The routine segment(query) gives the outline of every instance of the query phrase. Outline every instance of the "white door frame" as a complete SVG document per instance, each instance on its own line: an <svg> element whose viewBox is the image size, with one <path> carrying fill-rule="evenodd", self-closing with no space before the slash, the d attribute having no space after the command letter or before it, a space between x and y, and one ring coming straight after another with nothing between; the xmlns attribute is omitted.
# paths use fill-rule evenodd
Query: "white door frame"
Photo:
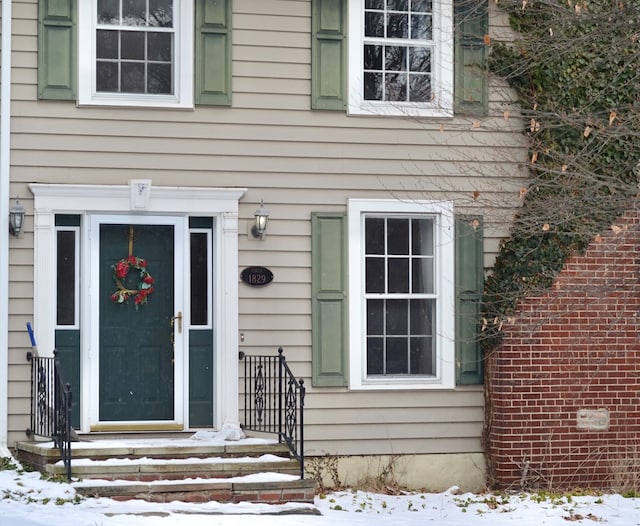
<svg viewBox="0 0 640 526"><path fill-rule="evenodd" d="M148 180L131 180L128 185L101 185L29 184L34 200L34 323L39 349L42 355L52 355L55 338L56 286L55 269L51 262L55 253L55 214L79 214L82 218L81 283L90 283L89 266L90 257L87 220L92 215L134 216L137 222L146 216L182 216L186 227L187 216L209 216L214 218L214 270L213 283L215 292L213 310L214 338L214 427L218 429L224 427L239 428L238 373L238 212L239 199L247 192L244 188L156 187ZM87 375L91 368L86 357L92 356L92 347L86 305L90 305L88 286L84 286L81 298L81 373L84 379L81 394L81 431L89 431L91 420ZM185 410L185 426L188 414Z"/></svg>
<svg viewBox="0 0 640 526"><path fill-rule="evenodd" d="M185 320L191 319L185 294L190 288L189 275L185 270L188 266L188 251L185 246L187 236L188 218L181 216L131 215L88 215L87 228L89 259L83 273L88 275L88 287L83 287L83 296L86 300L83 304L89 307L82 312L89 312L88 318L81 316L81 328L89 327L89 352L85 354L87 364L82 366L82 372L89 382L83 382L83 400L88 400L89 424L91 430L100 430L141 427L148 429L154 427L160 429L168 424L182 427L186 424L184 415L188 415L188 351L189 347L188 330L174 331L174 421L116 421L101 422L99 416L100 399L99 376L100 351L99 344L100 325L99 300L100 228L101 224L169 225L174 227L174 300L173 313L182 312Z"/></svg>

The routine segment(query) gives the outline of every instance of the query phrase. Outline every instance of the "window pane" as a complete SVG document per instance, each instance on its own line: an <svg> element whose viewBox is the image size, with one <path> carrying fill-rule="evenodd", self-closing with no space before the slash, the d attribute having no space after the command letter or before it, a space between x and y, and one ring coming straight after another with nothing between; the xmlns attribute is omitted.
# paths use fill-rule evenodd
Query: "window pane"
<svg viewBox="0 0 640 526"><path fill-rule="evenodd" d="M191 291L191 325L207 325L208 321L208 297L209 293L208 274L208 237L207 233L190 233L190 269Z"/></svg>
<svg viewBox="0 0 640 526"><path fill-rule="evenodd" d="M98 61L96 65L96 89L100 92L115 92L119 91L118 80L118 63Z"/></svg>
<svg viewBox="0 0 640 526"><path fill-rule="evenodd" d="M119 32L110 30L98 30L96 34L96 55L98 59L118 59L118 40Z"/></svg>
<svg viewBox="0 0 640 526"><path fill-rule="evenodd" d="M160 61L171 62L172 58L172 47L173 35L170 33L156 33L150 32L148 35L148 42L147 59L153 61Z"/></svg>
<svg viewBox="0 0 640 526"><path fill-rule="evenodd" d="M393 259L389 259L388 264L388 293L409 293L409 258L395 258Z"/></svg>
<svg viewBox="0 0 640 526"><path fill-rule="evenodd" d="M427 48L415 47L409 49L409 70L412 72L418 72L427 73L431 72L431 50Z"/></svg>
<svg viewBox="0 0 640 526"><path fill-rule="evenodd" d="M407 11L408 9L408 0L387 0L387 9L390 10L403 11Z"/></svg>
<svg viewBox="0 0 640 526"><path fill-rule="evenodd" d="M365 36L370 37L384 37L384 14L377 12L365 12Z"/></svg>
<svg viewBox="0 0 640 526"><path fill-rule="evenodd" d="M428 337L412 337L410 340L410 374L423 375L435 375L434 356L432 346L432 338Z"/></svg>
<svg viewBox="0 0 640 526"><path fill-rule="evenodd" d="M411 33L410 38L416 40L432 40L432 25L431 21L432 19L431 15L421 15L413 14L411 17Z"/></svg>
<svg viewBox="0 0 640 526"><path fill-rule="evenodd" d="M367 337L367 375L380 375L384 374L384 339L379 337Z"/></svg>
<svg viewBox="0 0 640 526"><path fill-rule="evenodd" d="M75 243L75 231L57 231L57 289L56 293L57 301L57 314L56 323L59 325L75 325L75 296L76 276Z"/></svg>
<svg viewBox="0 0 640 526"><path fill-rule="evenodd" d="M383 100L382 83L382 78L383 78L381 73L364 73L364 100Z"/></svg>
<svg viewBox="0 0 640 526"><path fill-rule="evenodd" d="M168 94L172 93L171 72L171 64L148 64L148 84L147 93Z"/></svg>
<svg viewBox="0 0 640 526"><path fill-rule="evenodd" d="M378 45L364 45L364 68L368 70L373 70L382 71L382 53L383 47Z"/></svg>
<svg viewBox="0 0 640 526"><path fill-rule="evenodd" d="M384 0L365 0L365 9L377 9L381 10L384 9Z"/></svg>
<svg viewBox="0 0 640 526"><path fill-rule="evenodd" d="M98 24L119 24L119 0L98 0L97 5L97 20Z"/></svg>
<svg viewBox="0 0 640 526"><path fill-rule="evenodd" d="M127 60L145 60L145 33L138 31L123 31L121 34L121 58Z"/></svg>
<svg viewBox="0 0 640 526"><path fill-rule="evenodd" d="M173 27L173 17L172 0L149 0L149 26L158 27Z"/></svg>
<svg viewBox="0 0 640 526"><path fill-rule="evenodd" d="M415 255L433 255L433 221L429 219L412 219L411 223L412 231L412 248L411 253Z"/></svg>
<svg viewBox="0 0 640 526"><path fill-rule="evenodd" d="M406 80L407 78L405 74L390 74L388 73L385 78L385 100L394 101L407 101L406 90Z"/></svg>
<svg viewBox="0 0 640 526"><path fill-rule="evenodd" d="M410 334L416 336L433 336L433 312L435 305L434 300L429 299L410 300Z"/></svg>
<svg viewBox="0 0 640 526"><path fill-rule="evenodd" d="M405 255L409 254L409 221L406 219L395 219L391 218L387 220L387 250L388 254L399 255Z"/></svg>
<svg viewBox="0 0 640 526"><path fill-rule="evenodd" d="M146 26L146 0L123 0L122 4L123 10L123 25L132 26Z"/></svg>
<svg viewBox="0 0 640 526"><path fill-rule="evenodd" d="M407 67L406 60L406 48L402 46L385 46L385 70L390 71L406 71Z"/></svg>
<svg viewBox="0 0 640 526"><path fill-rule="evenodd" d="M387 38L400 38L404 39L408 38L408 14L399 14L387 14Z"/></svg>
<svg viewBox="0 0 640 526"><path fill-rule="evenodd" d="M412 260L412 293L434 293L433 266L433 258L418 258Z"/></svg>
<svg viewBox="0 0 640 526"><path fill-rule="evenodd" d="M385 245L384 241L385 235L384 227L385 221L381 218L367 218L365 221L365 252L368 256L370 254L383 255Z"/></svg>
<svg viewBox="0 0 640 526"><path fill-rule="evenodd" d="M432 5L431 0L411 0L411 10L414 12L432 12Z"/></svg>
<svg viewBox="0 0 640 526"><path fill-rule="evenodd" d="M409 96L409 101L416 102L428 102L432 100L431 77L428 75L410 75Z"/></svg>
<svg viewBox="0 0 640 526"><path fill-rule="evenodd" d="M379 258L367 257L365 264L365 289L366 293L381 293L385 292L385 283L384 262L384 258Z"/></svg>
<svg viewBox="0 0 640 526"><path fill-rule="evenodd" d="M408 323L409 319L409 314L408 310L409 302L408 300L386 300L386 329L385 333L388 335L407 335L409 331Z"/></svg>
<svg viewBox="0 0 640 526"><path fill-rule="evenodd" d="M367 335L384 335L384 300L371 300L367 300Z"/></svg>
<svg viewBox="0 0 640 526"><path fill-rule="evenodd" d="M131 93L145 93L145 83L144 64L136 63L132 63L122 63L121 69L122 79L121 91Z"/></svg>
<svg viewBox="0 0 640 526"><path fill-rule="evenodd" d="M388 338L386 344L386 374L390 374L394 375L401 374L406 374L409 372L408 353L408 337L400 338L395 337L391 338Z"/></svg>

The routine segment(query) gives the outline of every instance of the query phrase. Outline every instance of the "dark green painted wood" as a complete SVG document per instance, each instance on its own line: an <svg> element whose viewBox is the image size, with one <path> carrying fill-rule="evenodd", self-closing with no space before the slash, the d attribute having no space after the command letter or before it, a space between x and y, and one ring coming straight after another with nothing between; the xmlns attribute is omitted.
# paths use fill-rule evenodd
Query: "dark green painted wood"
<svg viewBox="0 0 640 526"><path fill-rule="evenodd" d="M231 82L231 0L195 0L196 9L195 14L196 25L195 30L195 96L196 104L205 105L230 105L232 97Z"/></svg>
<svg viewBox="0 0 640 526"><path fill-rule="evenodd" d="M346 215L339 213L312 213L312 380L314 387L347 386L347 313L346 308L347 284Z"/></svg>
<svg viewBox="0 0 640 526"><path fill-rule="evenodd" d="M101 225L100 229L99 338L99 412L101 421L119 421L174 420L174 353L171 337L172 330L170 326L174 305L174 227L165 225L134 225L134 237L133 254L148 261L147 267L154 280L154 293L149 296L148 303L135 309L132 297L127 304L119 304L111 301L111 295L116 289L113 279L112 265L128 255L129 225ZM125 285L131 288L137 288L137 272L132 269Z"/></svg>
<svg viewBox="0 0 640 526"><path fill-rule="evenodd" d="M80 390L81 384L80 361L80 331L76 329L68 330L55 330L55 346L62 369L63 377L63 382L71 384L72 402L72 426L77 429L80 427Z"/></svg>
<svg viewBox="0 0 640 526"><path fill-rule="evenodd" d="M75 100L77 50L76 52L76 0L40 0L38 4L38 95L39 99Z"/></svg>
<svg viewBox="0 0 640 526"><path fill-rule="evenodd" d="M485 115L487 111L488 90L486 65L488 50L485 40L488 30L487 0L454 0L455 38L455 84L454 88L455 98L455 112L462 114Z"/></svg>
<svg viewBox="0 0 640 526"><path fill-rule="evenodd" d="M81 216L74 214L55 214L55 226L80 226Z"/></svg>
<svg viewBox="0 0 640 526"><path fill-rule="evenodd" d="M206 229L204 228L213 229L213 217L197 217L189 217L189 228L199 228Z"/></svg>
<svg viewBox="0 0 640 526"><path fill-rule="evenodd" d="M455 284L456 296L455 300L456 310L455 322L456 350L456 383L460 385L479 384L483 382L483 364L482 347L479 341L479 322L484 278L483 255L483 234L482 219L478 217L456 217L455 254Z"/></svg>
<svg viewBox="0 0 640 526"><path fill-rule="evenodd" d="M191 330L189 340L189 427L213 427L213 330Z"/></svg>
<svg viewBox="0 0 640 526"><path fill-rule="evenodd" d="M346 103L346 64L347 60L346 51L346 10L347 0L312 0L312 108L324 110L344 110Z"/></svg>

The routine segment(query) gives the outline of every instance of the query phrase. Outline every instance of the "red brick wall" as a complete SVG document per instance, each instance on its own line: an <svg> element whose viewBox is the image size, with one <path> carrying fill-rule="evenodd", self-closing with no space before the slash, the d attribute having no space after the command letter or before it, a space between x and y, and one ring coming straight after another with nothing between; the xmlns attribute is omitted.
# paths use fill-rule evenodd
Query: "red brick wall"
<svg viewBox="0 0 640 526"><path fill-rule="evenodd" d="M640 213L633 211L617 221L610 231L599 236L590 244L585 253L569 258L552 287L541 296L529 297L521 302L513 319L503 326L504 343L487 357L488 428L486 434L490 473L499 487L517 486L555 488L584 487L622 489L640 486ZM599 429L596 418L605 414L609 416L607 428ZM582 411L593 418L578 419L578 411Z"/></svg>

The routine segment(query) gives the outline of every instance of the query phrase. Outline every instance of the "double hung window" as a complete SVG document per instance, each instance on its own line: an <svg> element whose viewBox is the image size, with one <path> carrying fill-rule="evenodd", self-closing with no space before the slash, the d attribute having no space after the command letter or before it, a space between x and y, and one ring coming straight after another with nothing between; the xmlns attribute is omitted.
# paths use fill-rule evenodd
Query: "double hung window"
<svg viewBox="0 0 640 526"><path fill-rule="evenodd" d="M79 48L79 104L94 104L175 107L190 107L193 103L193 0L88 0L79 3L80 42L90 44Z"/></svg>
<svg viewBox="0 0 640 526"><path fill-rule="evenodd" d="M369 114L447 116L452 115L453 95L453 43L452 4L450 0L358 0L349 3L350 28L349 75L349 112L355 114Z"/></svg>
<svg viewBox="0 0 640 526"><path fill-rule="evenodd" d="M351 200L349 204L349 262L350 282L351 386L355 388L390 388L423 386L451 387L453 383L453 246L453 209L448 203Z"/></svg>

